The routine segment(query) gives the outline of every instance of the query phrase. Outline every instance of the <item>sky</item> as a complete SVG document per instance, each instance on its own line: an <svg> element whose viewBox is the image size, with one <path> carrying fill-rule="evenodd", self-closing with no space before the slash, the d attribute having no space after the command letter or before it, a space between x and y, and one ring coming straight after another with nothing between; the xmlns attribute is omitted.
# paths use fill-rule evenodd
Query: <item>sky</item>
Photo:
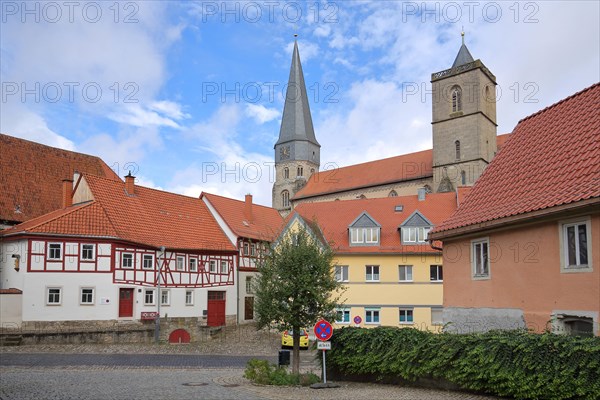
<svg viewBox="0 0 600 400"><path fill-rule="evenodd" d="M465 43L475 59L480 59L497 78L497 118L499 134L511 132L519 120L599 81L600 77L600 1L461 2L361 1L306 2L294 1L161 1L29 2L1 0L0 5L0 132L60 148L99 156L122 177L130 170L139 184L196 197L203 191L240 199L250 192L255 202L270 206L274 167L274 144L278 137L295 33L298 41L316 136L321 145L321 169L354 164L431 148L431 74L451 67L461 44L461 31L465 31Z"/></svg>

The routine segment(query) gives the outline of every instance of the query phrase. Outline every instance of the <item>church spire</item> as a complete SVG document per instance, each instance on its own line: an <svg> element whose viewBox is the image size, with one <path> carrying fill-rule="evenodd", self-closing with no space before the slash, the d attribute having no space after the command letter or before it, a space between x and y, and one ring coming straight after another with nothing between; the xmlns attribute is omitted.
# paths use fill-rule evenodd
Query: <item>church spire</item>
<svg viewBox="0 0 600 400"><path fill-rule="evenodd" d="M285 101L278 142L275 145L293 141L307 141L319 146L315 135L309 106L307 93L299 54L297 41L295 40L293 49L292 60Z"/></svg>
<svg viewBox="0 0 600 400"><path fill-rule="evenodd" d="M462 44L457 55L455 60L452 66L452 68L469 63L474 61L474 60L467 47L466 47L464 38L465 34L464 29L461 33L462 40Z"/></svg>

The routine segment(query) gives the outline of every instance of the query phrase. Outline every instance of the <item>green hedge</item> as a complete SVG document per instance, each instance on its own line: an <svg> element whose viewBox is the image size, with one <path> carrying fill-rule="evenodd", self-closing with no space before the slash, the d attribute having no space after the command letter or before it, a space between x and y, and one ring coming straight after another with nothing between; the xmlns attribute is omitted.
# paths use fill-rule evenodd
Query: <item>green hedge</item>
<svg viewBox="0 0 600 400"><path fill-rule="evenodd" d="M430 378L448 381L463 389L522 399L600 399L600 337L583 338L549 333L535 334L519 331L496 331L478 334L438 334L407 328L378 327L373 329L351 328L336 330L332 338L332 350L327 353L327 366L331 374L339 376L360 376L372 379L413 381Z"/></svg>

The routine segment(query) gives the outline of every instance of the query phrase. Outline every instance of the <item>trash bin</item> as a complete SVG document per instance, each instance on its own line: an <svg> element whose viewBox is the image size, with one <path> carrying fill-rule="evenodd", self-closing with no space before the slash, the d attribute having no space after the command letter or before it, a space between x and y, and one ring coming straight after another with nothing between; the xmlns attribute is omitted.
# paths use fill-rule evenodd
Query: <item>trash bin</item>
<svg viewBox="0 0 600 400"><path fill-rule="evenodd" d="M288 365L290 364L290 351L288 350L280 350L279 353L278 360L278 364L279 366Z"/></svg>

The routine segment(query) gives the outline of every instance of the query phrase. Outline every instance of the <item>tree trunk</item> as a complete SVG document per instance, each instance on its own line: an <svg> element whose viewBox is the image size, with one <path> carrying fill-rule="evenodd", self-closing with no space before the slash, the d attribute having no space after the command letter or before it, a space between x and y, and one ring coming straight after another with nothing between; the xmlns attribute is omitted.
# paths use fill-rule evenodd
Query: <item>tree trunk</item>
<svg viewBox="0 0 600 400"><path fill-rule="evenodd" d="M299 356L300 352L300 328L298 327L293 327L293 356L292 373L297 374L299 373L300 360Z"/></svg>

